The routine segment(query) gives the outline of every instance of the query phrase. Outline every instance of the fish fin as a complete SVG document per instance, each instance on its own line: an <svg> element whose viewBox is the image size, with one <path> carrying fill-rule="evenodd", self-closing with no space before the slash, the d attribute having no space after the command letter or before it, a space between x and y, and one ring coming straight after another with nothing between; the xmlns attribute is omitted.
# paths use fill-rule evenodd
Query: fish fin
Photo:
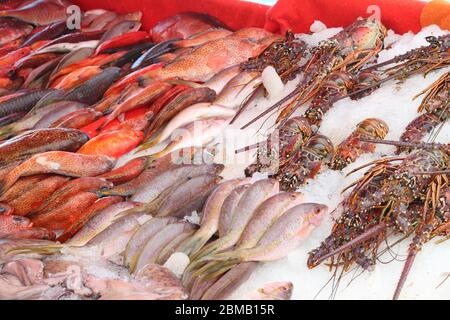
<svg viewBox="0 0 450 320"><path fill-rule="evenodd" d="M207 280L211 280L217 278L221 276L230 270L240 262L229 261L231 262L224 262L220 263L217 271L211 272L204 275L204 279Z"/></svg>
<svg viewBox="0 0 450 320"><path fill-rule="evenodd" d="M21 246L13 248L7 251L6 254L18 255L23 254L40 254L51 255L61 253L61 249L68 247L68 246L60 244L60 245L56 244L54 245L42 245L35 246L31 245L27 246Z"/></svg>
<svg viewBox="0 0 450 320"><path fill-rule="evenodd" d="M135 153L137 153L151 148L155 146L161 142L158 138L154 138L156 139L149 140L144 143L140 146L138 148Z"/></svg>

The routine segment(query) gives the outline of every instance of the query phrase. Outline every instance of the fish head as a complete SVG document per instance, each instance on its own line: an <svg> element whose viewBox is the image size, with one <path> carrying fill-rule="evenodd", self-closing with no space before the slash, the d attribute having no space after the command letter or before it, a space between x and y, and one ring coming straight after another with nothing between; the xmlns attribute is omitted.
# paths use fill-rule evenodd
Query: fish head
<svg viewBox="0 0 450 320"><path fill-rule="evenodd" d="M30 228L33 226L33 222L31 222L31 220L25 217L13 215L12 215L7 216L7 217L9 221L15 228L19 229Z"/></svg>
<svg viewBox="0 0 450 320"><path fill-rule="evenodd" d="M328 207L326 205L314 203L306 203L308 204L303 204L305 209L305 218L309 224L310 224L316 227L320 225L328 211Z"/></svg>

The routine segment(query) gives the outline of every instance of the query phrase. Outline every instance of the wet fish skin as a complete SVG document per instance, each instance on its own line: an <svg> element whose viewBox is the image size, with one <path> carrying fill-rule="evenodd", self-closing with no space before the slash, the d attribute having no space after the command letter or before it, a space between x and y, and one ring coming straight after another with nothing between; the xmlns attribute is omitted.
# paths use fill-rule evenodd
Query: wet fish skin
<svg viewBox="0 0 450 320"><path fill-rule="evenodd" d="M98 176L98 178L102 178L113 183L115 185L119 185L130 181L139 176L144 170L147 165L148 160L147 157L138 157L140 158L135 158L129 161L124 165L113 170L109 172Z"/></svg>
<svg viewBox="0 0 450 320"><path fill-rule="evenodd" d="M216 98L216 94L214 90L207 88L193 88L187 90L180 93L161 110L153 120L151 125L149 128L148 136L152 135L165 123L171 119L175 116L180 112L189 106L193 105L197 103L203 103L212 102Z"/></svg>
<svg viewBox="0 0 450 320"><path fill-rule="evenodd" d="M196 230L194 229L190 229L192 230L187 230L182 233L171 241L170 243L165 246L158 255L156 262L157 264L164 265L165 263L170 257L173 253L178 252L180 251L177 249L183 242L194 234Z"/></svg>
<svg viewBox="0 0 450 320"><path fill-rule="evenodd" d="M124 250L131 237L140 226L139 222L135 217L131 216L126 216L119 220L109 226L86 243L87 246L96 246L101 248L102 257L109 259L117 255L121 254Z"/></svg>
<svg viewBox="0 0 450 320"><path fill-rule="evenodd" d="M186 215L188 215L195 210L201 210L208 196L216 187L222 178L214 174L204 174L192 178L186 181L181 183L176 187L172 188L170 193L164 201L157 211L157 216L161 217L166 216L173 216L182 218Z"/></svg>
<svg viewBox="0 0 450 320"><path fill-rule="evenodd" d="M49 197L69 179L67 177L59 176L51 176L40 181L32 188L17 198L8 203L14 208L14 215L25 216L31 212L36 209Z"/></svg>
<svg viewBox="0 0 450 320"><path fill-rule="evenodd" d="M53 129L44 129L28 131L23 134L8 140L0 144L0 166L4 166L12 162L19 160L23 160L35 154L50 151L54 151L58 150L65 151L74 151L80 148L83 144L87 142L89 138L84 132L72 129L55 128Z"/></svg>
<svg viewBox="0 0 450 320"><path fill-rule="evenodd" d="M222 183L213 191L206 201L203 210L200 224L200 228L193 237L183 243L178 249L188 255L196 253L219 229L219 222L221 210L224 203L228 197L235 189L241 185L245 185L251 179L233 179Z"/></svg>
<svg viewBox="0 0 450 320"><path fill-rule="evenodd" d="M0 201L7 202L13 201L15 199L31 189L35 186L35 184L44 179L48 176L44 174L40 175L35 175L21 178L6 192L0 197ZM19 164L20 163L18 163L13 166L13 168Z"/></svg>
<svg viewBox="0 0 450 320"><path fill-rule="evenodd" d="M136 192L131 199L134 201L149 203L156 199L163 191L183 181L199 175L210 173L216 174L221 172L225 166L217 164L205 164L203 165L183 165L164 172L149 181L150 183L141 186Z"/></svg>
<svg viewBox="0 0 450 320"><path fill-rule="evenodd" d="M251 273L255 270L257 266L257 262L245 262L247 263L242 263L236 266L225 274L204 293L201 300L224 300L238 287L250 277Z"/></svg>
<svg viewBox="0 0 450 320"><path fill-rule="evenodd" d="M99 119L103 114L91 108L86 108L68 114L58 119L49 126L49 128L60 128L75 129L79 129Z"/></svg>
<svg viewBox="0 0 450 320"><path fill-rule="evenodd" d="M156 218L152 218L141 226L133 235L130 239L127 245L123 255L123 265L129 268L133 272L136 266L137 260L142 251L144 246L159 232L166 226L173 223L177 222L177 219L172 217L163 217L159 218L155 217Z"/></svg>
<svg viewBox="0 0 450 320"><path fill-rule="evenodd" d="M72 215L71 218L74 219L72 223L62 234L58 236L57 240L63 243L74 236L89 220L101 211L113 205L121 202L124 198L117 196L113 196L111 197L101 198L97 200L92 204L85 210L76 215Z"/></svg>
<svg viewBox="0 0 450 320"><path fill-rule="evenodd" d="M0 11L0 16L12 17L37 26L47 25L54 22L66 19L67 15L66 11L66 7L58 3L50 1L34 1L29 3L22 7L16 9L6 10Z"/></svg>
<svg viewBox="0 0 450 320"><path fill-rule="evenodd" d="M0 203L0 215L11 215L13 213L14 209L14 208L9 205L4 203Z"/></svg>
<svg viewBox="0 0 450 320"><path fill-rule="evenodd" d="M284 213L264 234L254 248L240 249L234 251L216 254L206 259L217 260L223 260L227 261L234 259L241 262L256 261L272 261L280 259L284 257L294 249L320 224L328 210L327 206L315 203L304 203L291 208Z"/></svg>
<svg viewBox="0 0 450 320"><path fill-rule="evenodd" d="M71 197L63 204L55 209L41 214L33 215L31 218L34 224L39 227L43 227L53 231L63 231L69 228L73 224L77 222L80 214L96 201L98 198L95 194L88 192L81 192Z"/></svg>
<svg viewBox="0 0 450 320"><path fill-rule="evenodd" d="M264 179L256 182L247 189L236 207L235 212L240 214L234 214L231 222L229 232L226 236L215 241L206 246L196 255L192 258L196 260L219 250L224 250L231 247L237 243L249 221L251 220L255 211L265 200L279 192L279 183L272 179ZM192 263L190 268L194 268L198 263Z"/></svg>
<svg viewBox="0 0 450 320"><path fill-rule="evenodd" d="M148 144L145 146L149 147L161 142L167 139L174 133L176 129L186 126L186 130L194 121L199 121L204 120L208 118L231 117L235 115L235 111L231 110L231 109L216 105L212 105L208 103L197 103L181 111L172 118L158 135Z"/></svg>
<svg viewBox="0 0 450 320"><path fill-rule="evenodd" d="M84 155L61 151L50 151L35 155L12 170L1 181L0 193L2 194L12 186L20 177L43 173L54 173L73 177L92 176L98 175L106 172L112 169L114 162L110 158L102 156L92 156Z"/></svg>
<svg viewBox="0 0 450 320"><path fill-rule="evenodd" d="M223 237L228 234L232 219L235 212L235 209L244 193L250 186L250 184L245 184L240 186L233 190L223 203L220 212L218 230L219 237Z"/></svg>
<svg viewBox="0 0 450 320"><path fill-rule="evenodd" d="M36 33L35 33L24 42L21 46L22 47L28 46L31 45L36 42L44 40L48 40L56 38L60 36L66 32L67 30L67 25L66 21L62 20L64 21L58 21L50 24L43 29Z"/></svg>
<svg viewBox="0 0 450 320"><path fill-rule="evenodd" d="M51 107L53 110L44 116L34 125L32 129L43 129L48 128L53 122L66 115L70 113L84 109L87 106L79 102L67 101L62 101L52 104Z"/></svg>
<svg viewBox="0 0 450 320"><path fill-rule="evenodd" d="M204 146L213 141L223 130L227 126L231 120L232 116L227 117L216 117L204 119L199 121L195 121L187 125L186 127L179 129L172 134L172 139L164 149L150 156L155 159L165 155L178 149L186 148L192 146Z"/></svg>
<svg viewBox="0 0 450 320"><path fill-rule="evenodd" d="M44 90L39 90L24 94L17 97L11 99L0 104L0 117L4 117L11 114L19 112L29 112L38 101L49 93L53 92L53 89L42 89Z"/></svg>
<svg viewBox="0 0 450 320"><path fill-rule="evenodd" d="M156 260L160 251L176 237L185 231L193 228L192 224L185 222L176 222L168 225L161 230L152 237L151 241L148 242L142 250L137 260L136 267L130 272L137 272L141 270L146 265L150 263L154 263Z"/></svg>
<svg viewBox="0 0 450 320"><path fill-rule="evenodd" d="M253 216L244 230L236 247L240 249L250 248L254 247L269 228L288 210L304 202L303 194L299 193L292 193L282 192L269 198L260 205L256 210Z"/></svg>
<svg viewBox="0 0 450 320"><path fill-rule="evenodd" d="M71 90L64 97L65 100L76 101L87 104L88 105L92 105L100 100L105 92L111 85L115 81L119 78L121 72L120 68L111 67L103 70L103 72Z"/></svg>
<svg viewBox="0 0 450 320"><path fill-rule="evenodd" d="M28 218L14 215L0 215L0 237L2 237L18 231L30 229L32 226L33 228L33 223Z"/></svg>
<svg viewBox="0 0 450 320"><path fill-rule="evenodd" d="M104 179L96 177L82 177L66 182L60 189L55 192L51 194L51 196L45 198L46 200L37 208L33 211L29 213L30 217L36 214L41 214L49 211L54 209L68 201L70 197L80 192L93 192L100 189L109 189L113 187L112 183Z"/></svg>
<svg viewBox="0 0 450 320"><path fill-rule="evenodd" d="M73 246L82 246L84 245L104 230L109 226L114 223L114 218L118 216L122 212L139 206L139 204L134 202L121 202L110 206L102 210L96 214L93 218L89 220L77 234L68 241L66 243Z"/></svg>

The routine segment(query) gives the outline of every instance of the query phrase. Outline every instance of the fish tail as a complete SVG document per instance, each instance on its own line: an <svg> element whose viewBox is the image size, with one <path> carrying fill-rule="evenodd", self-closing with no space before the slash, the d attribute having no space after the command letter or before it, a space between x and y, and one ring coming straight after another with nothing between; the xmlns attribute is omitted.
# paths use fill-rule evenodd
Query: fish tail
<svg viewBox="0 0 450 320"><path fill-rule="evenodd" d="M149 149L155 146L160 143L158 136L157 138L150 140L147 141L140 146L135 153Z"/></svg>
<svg viewBox="0 0 450 320"><path fill-rule="evenodd" d="M25 254L38 254L51 255L61 253L62 249L67 247L69 246L54 244L56 245L43 245L35 246L31 245L27 246L21 246L13 248L7 251L6 254L18 255Z"/></svg>
<svg viewBox="0 0 450 320"><path fill-rule="evenodd" d="M184 241L178 249L177 248L178 252L182 252L189 256L192 256L196 254L205 244L210 238L210 236L202 233L200 228L198 231L189 238Z"/></svg>
<svg viewBox="0 0 450 320"><path fill-rule="evenodd" d="M11 135L15 133L14 127L9 125L7 125L0 128L0 140L3 140L9 138Z"/></svg>
<svg viewBox="0 0 450 320"><path fill-rule="evenodd" d="M228 261L217 263L217 267L215 269L217 270L213 270L207 272L209 273L203 275L204 280L210 280L218 278L224 274L238 264L239 262L232 260L234 261Z"/></svg>

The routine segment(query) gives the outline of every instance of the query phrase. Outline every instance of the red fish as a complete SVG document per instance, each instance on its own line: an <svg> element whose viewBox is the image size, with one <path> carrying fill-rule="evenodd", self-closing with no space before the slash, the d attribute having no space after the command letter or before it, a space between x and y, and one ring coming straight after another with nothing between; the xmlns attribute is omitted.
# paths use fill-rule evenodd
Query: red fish
<svg viewBox="0 0 450 320"><path fill-rule="evenodd" d="M111 182L115 185L118 185L130 181L138 176L142 173L145 168L147 164L147 157L140 157L131 160L124 165L120 167L97 177L105 179Z"/></svg>
<svg viewBox="0 0 450 320"><path fill-rule="evenodd" d="M11 215L0 215L0 237L4 237L6 235L16 232L24 230L27 230L33 227L33 223L27 218L19 216Z"/></svg>
<svg viewBox="0 0 450 320"><path fill-rule="evenodd" d="M122 123L117 119L111 121L108 125L102 126L106 121L106 116L93 122L86 126L81 128L80 130L86 133L91 138L95 137L102 132L113 130L117 130ZM142 117L142 115L145 115L149 108L145 107L141 107L136 109L129 111L125 113L123 118L124 122L134 119ZM103 128L100 130L101 126Z"/></svg>
<svg viewBox="0 0 450 320"><path fill-rule="evenodd" d="M61 128L67 128L78 129L86 126L90 124L99 119L102 115L102 113L94 110L94 109L87 108L75 111L64 116L57 120L48 127L50 128L54 128L58 127Z"/></svg>
<svg viewBox="0 0 450 320"><path fill-rule="evenodd" d="M102 69L97 66L88 66L76 70L64 76L58 78L49 86L52 88L59 89L68 90L84 82L101 73Z"/></svg>
<svg viewBox="0 0 450 320"><path fill-rule="evenodd" d="M107 50L111 49L124 47L141 43L147 41L149 37L148 33L144 31L137 31L133 32L129 32L115 37L110 40L104 42L97 47L95 54L97 55Z"/></svg>
<svg viewBox="0 0 450 320"><path fill-rule="evenodd" d="M122 102L114 108L113 112L107 116L107 120L102 126L106 125L123 113L130 110L135 109L135 108L152 102L163 94L173 86L167 82L161 81L156 81L151 83L145 87L137 90L129 96Z"/></svg>
<svg viewBox="0 0 450 320"><path fill-rule="evenodd" d="M143 132L139 131L131 130L117 130L115 131L108 131L103 133L92 139L82 146L78 152L78 153L88 155L106 156L110 157L117 158L130 151L142 142L143 138Z"/></svg>
<svg viewBox="0 0 450 320"><path fill-rule="evenodd" d="M70 227L80 219L80 213L83 212L98 199L98 196L90 192L81 192L69 198L67 202L55 209L49 212L31 217L32 220L35 226L46 228L53 231L64 230Z"/></svg>
<svg viewBox="0 0 450 320"><path fill-rule="evenodd" d="M53 176L42 180L34 186L34 187L9 203L14 209L14 214L20 216L25 216L33 210L38 208L43 202L68 180L68 177L58 176Z"/></svg>
<svg viewBox="0 0 450 320"><path fill-rule="evenodd" d="M34 155L28 160L19 165L5 175L2 180L0 185L1 187L0 193L3 193L7 190L22 176L29 176L44 173L54 173L72 177L91 176L95 176L111 170L114 164L111 158L103 156L96 156L60 151L50 151Z"/></svg>
<svg viewBox="0 0 450 320"><path fill-rule="evenodd" d="M151 31L152 37L155 42L160 42L176 38L180 38L185 39L193 35L209 29L218 27L227 28L224 24L215 18L205 14L190 12L186 12L175 15L169 17L156 24Z"/></svg>

